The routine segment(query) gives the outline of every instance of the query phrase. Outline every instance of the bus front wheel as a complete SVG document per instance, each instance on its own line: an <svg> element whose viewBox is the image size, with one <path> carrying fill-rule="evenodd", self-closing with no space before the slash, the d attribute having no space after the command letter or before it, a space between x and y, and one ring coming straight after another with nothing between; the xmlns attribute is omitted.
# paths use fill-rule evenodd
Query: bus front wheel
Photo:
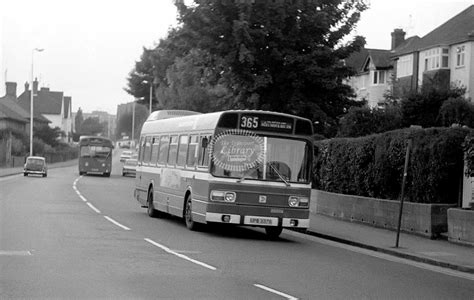
<svg viewBox="0 0 474 300"><path fill-rule="evenodd" d="M265 227L265 230L268 237L269 238L273 240L278 239L278 238L282 232L282 228L283 229L281 226L276 226L278 227Z"/></svg>
<svg viewBox="0 0 474 300"><path fill-rule="evenodd" d="M194 220L193 222L192 213L192 198L189 194L186 198L185 203L185 207L184 216L186 227L191 230L194 231L198 229L198 225Z"/></svg>
<svg viewBox="0 0 474 300"><path fill-rule="evenodd" d="M153 189L150 189L148 193L147 202L148 203L147 212L148 216L152 218L157 218L161 216L161 213L157 210L154 209L153 200Z"/></svg>

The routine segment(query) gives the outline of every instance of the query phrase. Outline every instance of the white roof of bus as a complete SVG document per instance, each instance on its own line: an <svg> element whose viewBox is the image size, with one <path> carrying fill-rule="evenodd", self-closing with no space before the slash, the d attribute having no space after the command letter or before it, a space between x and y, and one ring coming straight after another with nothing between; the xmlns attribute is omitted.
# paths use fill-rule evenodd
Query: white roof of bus
<svg viewBox="0 0 474 300"><path fill-rule="evenodd" d="M163 119L155 120L150 120L150 118L144 123L140 134L151 134L159 132L161 133L170 132L210 131L214 131L217 125L218 120L222 114L227 112L246 113L269 113L282 116L304 119L300 117L288 114L282 113L259 110L232 110L228 111L223 111L211 113L190 115L186 116Z"/></svg>
<svg viewBox="0 0 474 300"><path fill-rule="evenodd" d="M141 133L146 134L160 132L174 132L191 131L214 130L220 117L223 112L215 112L217 113L199 114L179 117L155 120L147 120L143 125Z"/></svg>

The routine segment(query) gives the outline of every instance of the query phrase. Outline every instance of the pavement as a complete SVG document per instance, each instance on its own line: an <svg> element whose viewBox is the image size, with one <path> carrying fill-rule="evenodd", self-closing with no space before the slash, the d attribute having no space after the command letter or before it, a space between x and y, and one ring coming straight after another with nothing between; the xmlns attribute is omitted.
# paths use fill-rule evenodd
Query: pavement
<svg viewBox="0 0 474 300"><path fill-rule="evenodd" d="M312 212L310 222L310 227L307 233L314 236L350 245L395 256L419 262L463 272L474 274L474 247L462 245L450 242L445 239L440 239L434 240L424 237L406 233L400 233L399 242L399 247L395 249L396 237L396 232L389 230L362 224L345 221L331 217L313 213ZM0 168L0 177L13 176L11 175L22 174L22 167L16 168ZM48 164L48 169L58 168L72 166L77 164L77 160L73 160L52 164Z"/></svg>

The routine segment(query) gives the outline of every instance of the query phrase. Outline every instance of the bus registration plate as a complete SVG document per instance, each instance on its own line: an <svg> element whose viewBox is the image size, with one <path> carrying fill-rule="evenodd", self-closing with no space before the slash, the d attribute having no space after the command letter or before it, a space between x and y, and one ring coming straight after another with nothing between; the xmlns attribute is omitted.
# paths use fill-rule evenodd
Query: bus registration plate
<svg viewBox="0 0 474 300"><path fill-rule="evenodd" d="M275 226L279 225L278 224L278 218L263 217L257 216L245 216L244 220L244 224L253 225Z"/></svg>

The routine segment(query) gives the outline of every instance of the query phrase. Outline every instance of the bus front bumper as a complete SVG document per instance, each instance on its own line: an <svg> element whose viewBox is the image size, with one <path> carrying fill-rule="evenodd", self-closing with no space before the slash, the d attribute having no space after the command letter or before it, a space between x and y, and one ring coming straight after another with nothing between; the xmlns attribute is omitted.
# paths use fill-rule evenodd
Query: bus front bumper
<svg viewBox="0 0 474 300"><path fill-rule="evenodd" d="M270 216L259 216L247 215L243 216L235 214L218 213L208 212L206 214L206 221L216 223L226 223L239 225L260 226L281 226L284 228L298 228L305 229L309 228L309 219L293 218L280 217Z"/></svg>

